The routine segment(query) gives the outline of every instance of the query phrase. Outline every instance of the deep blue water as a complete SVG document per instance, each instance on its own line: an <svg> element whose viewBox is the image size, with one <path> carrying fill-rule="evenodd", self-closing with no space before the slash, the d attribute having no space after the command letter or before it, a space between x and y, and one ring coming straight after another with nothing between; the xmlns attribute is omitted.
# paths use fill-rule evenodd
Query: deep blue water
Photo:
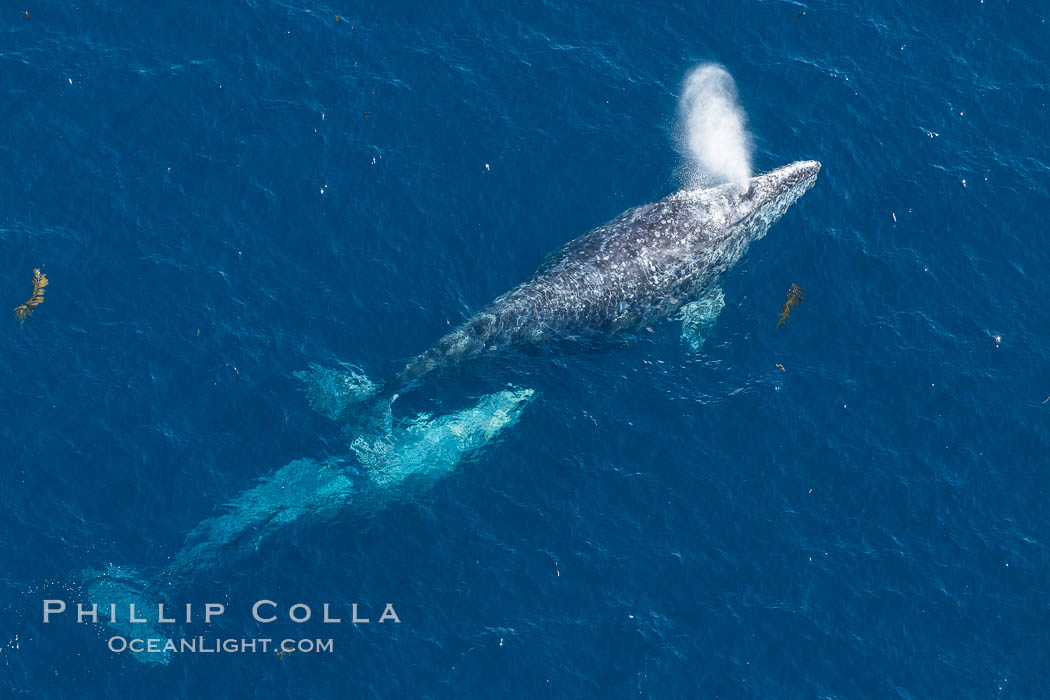
<svg viewBox="0 0 1050 700"><path fill-rule="evenodd" d="M6 4L0 24L0 295L11 308L28 298L34 267L49 276L46 300L27 321L0 324L0 695L31 698L510 697L1034 698L1050 696L1050 414L1049 235L1050 11L1038 2L719 2L683 5L430 3L126 2ZM276 470L302 459L354 458L340 425L312 411L293 371L348 362L381 380L495 296L526 278L552 249L629 208L675 191L683 159L674 146L677 96L686 71L702 61L720 61L736 79L761 172L804 157L824 163L819 181L723 281L727 305L699 355L689 353L672 322L608 350L494 362L427 395L427 410L445 414L509 383L536 391L520 420L434 485L323 518L305 517L182 582L175 601L228 604L217 624L193 623L177 635L333 637L333 654L185 654L161 666L107 651L111 629L62 618L42 625L43 599L81 600L83 570L128 565L147 578L168 564L191 530ZM372 625L255 624L247 609L261 597L289 603L358 602L372 613ZM793 282L806 298L779 330L775 319ZM395 604L401 624L374 624L386 601Z"/></svg>

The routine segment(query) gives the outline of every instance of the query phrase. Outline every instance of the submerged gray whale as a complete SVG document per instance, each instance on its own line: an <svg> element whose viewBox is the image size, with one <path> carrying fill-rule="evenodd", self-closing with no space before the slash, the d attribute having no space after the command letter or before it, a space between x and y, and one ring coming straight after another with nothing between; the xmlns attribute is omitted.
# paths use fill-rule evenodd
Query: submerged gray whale
<svg viewBox="0 0 1050 700"><path fill-rule="evenodd" d="M435 346L411 360L403 370L383 386L379 394L389 396L411 388L428 375L455 367L483 354L500 349L539 346L552 341L614 335L642 328L685 311L687 332L692 317L686 312L699 305L710 318L724 306L717 279L739 260L750 243L764 236L772 224L815 183L821 164L815 161L800 161L751 178L747 188L732 184L680 190L654 203L635 207L553 252L530 279L492 301L469 320L439 340Z"/></svg>

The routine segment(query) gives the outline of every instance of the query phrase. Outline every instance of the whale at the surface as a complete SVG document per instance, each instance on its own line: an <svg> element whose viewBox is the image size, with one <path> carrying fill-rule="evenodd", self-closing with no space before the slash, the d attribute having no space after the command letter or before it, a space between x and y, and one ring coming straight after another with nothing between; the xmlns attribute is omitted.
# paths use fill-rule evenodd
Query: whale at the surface
<svg viewBox="0 0 1050 700"><path fill-rule="evenodd" d="M696 348L703 340L688 332L716 316L724 304L717 279L740 259L749 244L765 235L771 225L815 183L821 164L815 161L800 161L752 178L746 189L734 184L678 191L654 203L632 208L609 222L572 241L550 256L530 279L491 302L461 326L439 340L435 346L415 358L381 390L386 396L406 390L428 375L451 368L487 352L504 348L536 346L561 339L604 337L640 328L681 313L687 338Z"/></svg>

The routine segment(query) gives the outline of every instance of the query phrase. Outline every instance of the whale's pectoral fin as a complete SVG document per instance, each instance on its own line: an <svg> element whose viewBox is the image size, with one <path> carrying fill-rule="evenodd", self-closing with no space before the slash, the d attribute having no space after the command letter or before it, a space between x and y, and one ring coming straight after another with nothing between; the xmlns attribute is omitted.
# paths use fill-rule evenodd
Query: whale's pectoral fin
<svg viewBox="0 0 1050 700"><path fill-rule="evenodd" d="M681 310L676 318L682 320L682 338L693 352L699 352L709 335L719 314L725 306L724 296L720 287L716 286L698 299L685 305Z"/></svg>

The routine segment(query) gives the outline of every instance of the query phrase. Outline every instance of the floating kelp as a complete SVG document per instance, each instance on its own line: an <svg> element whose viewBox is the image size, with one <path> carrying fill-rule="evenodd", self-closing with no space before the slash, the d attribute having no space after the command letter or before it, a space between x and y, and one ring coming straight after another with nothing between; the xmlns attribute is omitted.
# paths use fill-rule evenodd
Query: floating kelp
<svg viewBox="0 0 1050 700"><path fill-rule="evenodd" d="M19 321L23 323L34 311L36 306L40 305L44 300L44 291L48 284L48 278L38 269L34 269L33 282L33 292L31 298L24 303L15 308L14 312Z"/></svg>
<svg viewBox="0 0 1050 700"><path fill-rule="evenodd" d="M783 325L791 314L795 306L804 300L801 288L796 284L792 284L787 295L787 298L783 306L779 316L777 326L778 328Z"/></svg>

